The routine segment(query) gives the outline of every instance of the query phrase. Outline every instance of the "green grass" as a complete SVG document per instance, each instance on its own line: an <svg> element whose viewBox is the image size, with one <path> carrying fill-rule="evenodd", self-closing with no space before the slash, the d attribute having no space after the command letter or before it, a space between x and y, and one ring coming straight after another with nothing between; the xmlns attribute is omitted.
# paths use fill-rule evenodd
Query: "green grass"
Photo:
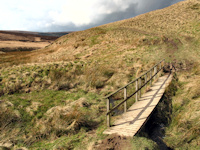
<svg viewBox="0 0 200 150"><path fill-rule="evenodd" d="M180 78L178 82L179 86L178 90L173 98L172 105L173 110L172 111L171 122L167 128L166 129L166 135L165 139L164 139L168 146L175 149L198 149L200 148L199 144L198 144L200 140L199 139L200 128L199 127L200 125L198 120L199 116L198 110L199 106L200 99L200 95L197 94L197 96L193 97L193 95L196 95L196 89L198 89L199 81L199 76L195 75L196 76L190 76L190 73L183 72L178 74ZM187 88L191 86L192 84L192 88Z"/></svg>
<svg viewBox="0 0 200 150"><path fill-rule="evenodd" d="M58 39L54 43L42 50L31 52L29 57L24 55L18 59L20 52L15 56L13 54L10 59L1 58L0 75L0 100L4 102L0 106L0 121L1 127L0 141L15 139L15 145L20 146L24 146L33 149L49 149L53 148L62 149L78 149L82 148L86 149L90 142L98 143L98 140L103 140L106 136L102 134L105 128L105 120L106 104L102 97L125 85L141 74L146 71L156 63L164 58L166 59L166 63L172 62L176 68L179 81L176 81L176 86L171 88L172 103L173 108L172 111L171 122L166 129L166 136L165 141L169 147L176 149L198 149L199 141L199 124L198 120L199 98L199 78L200 74L199 63L200 52L199 23L198 17L199 13L199 0L185 1L184 5L178 4L172 7L161 10L154 11L137 17L82 31L69 34ZM147 138L139 137L135 137L132 143L133 148L150 149L157 149L156 144ZM28 65L23 63L30 63L30 60L40 64L34 64ZM85 105L76 103L80 102L83 97Z"/></svg>
<svg viewBox="0 0 200 150"><path fill-rule="evenodd" d="M151 140L148 139L144 137L134 137L131 141L131 147L132 149L143 150L147 150L145 149L152 150L159 150L159 148L156 143Z"/></svg>
<svg viewBox="0 0 200 150"><path fill-rule="evenodd" d="M91 47L99 43L98 37L100 36L98 35L91 37L91 42L90 47Z"/></svg>
<svg viewBox="0 0 200 150"><path fill-rule="evenodd" d="M100 107L104 109L105 103L101 101L99 95L92 93L88 93L82 90L80 90L77 92L55 91L51 90L46 90L37 92L8 95L6 95L1 97L5 102L13 104L10 106L9 113L11 113L10 117L15 116L15 111L19 112L19 117L14 123L10 122L9 126L5 127L5 131L10 130L10 133L15 133L15 129L16 127L20 130L20 134L16 137L16 145L20 146L22 145L31 148L36 146L37 144L40 150L40 147L47 149L52 146L56 146L65 148L68 146L75 148L79 145L84 138L84 134L88 131L96 127L93 127L94 124L101 124L105 119L100 112ZM71 106L69 114L62 115L62 110L60 115L54 117L59 117L60 124L62 125L62 121L69 122L73 122L74 119L78 121L77 127L71 131L57 128L50 125L56 118L52 118L47 115L48 110L54 107L56 108L58 106L62 108L73 102L81 98L85 98L85 102L87 103L86 107L93 106L89 109L83 107ZM53 139L55 141L51 144L46 144L49 139ZM43 134L40 127L41 126L47 127ZM24 141L21 135L27 136L31 137ZM39 104L33 108L33 104ZM65 139L65 147L62 141ZM7 113L7 109L3 108ZM80 128L82 132L78 132ZM0 136L1 140L4 136ZM1 117L0 122L3 121ZM48 122L44 121L50 119ZM46 122L47 126L43 123ZM54 111L59 111L58 109ZM40 126L38 126L38 122ZM33 139L36 138L36 140Z"/></svg>
<svg viewBox="0 0 200 150"><path fill-rule="evenodd" d="M85 145L83 146L81 143L84 139L86 136L86 131L82 130L78 133L79 134L68 136L63 136L55 140L50 143L48 142L50 141L45 141L45 140L41 142L34 143L31 147L28 148L33 149L44 150L55 149L78 149L80 148L81 150L84 146L86 149Z"/></svg>

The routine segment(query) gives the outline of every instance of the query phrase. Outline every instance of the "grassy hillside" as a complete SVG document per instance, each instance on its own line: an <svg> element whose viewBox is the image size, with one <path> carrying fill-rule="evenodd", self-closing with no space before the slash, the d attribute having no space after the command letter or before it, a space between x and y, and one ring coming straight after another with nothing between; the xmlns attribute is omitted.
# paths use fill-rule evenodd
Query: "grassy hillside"
<svg viewBox="0 0 200 150"><path fill-rule="evenodd" d="M200 144L199 133L200 133L199 114L199 109L200 95L198 86L200 82L200 70L199 66L200 62L200 0L188 0L163 9L158 10L129 19L120 21L78 32L71 33L60 38L45 48L27 53L5 54L0 59L0 133L0 145L12 145L9 147L26 147L32 149L100 149L102 144L106 145L104 140L115 139L120 143L122 149L124 141L128 149L140 147L140 142L143 141L144 147L141 149L158 149L156 143L146 137L135 137L134 140L109 137L101 134L105 128L105 118L106 104L103 98L106 94L110 93L137 77L163 58L168 62L172 62L176 68L177 72L177 79L174 84L178 90L176 92L169 90L169 94L173 93L170 98L172 99L172 110L171 117L166 128L166 136L164 140L169 147L176 149L188 149L186 148L198 149ZM111 144L110 148L118 148Z"/></svg>

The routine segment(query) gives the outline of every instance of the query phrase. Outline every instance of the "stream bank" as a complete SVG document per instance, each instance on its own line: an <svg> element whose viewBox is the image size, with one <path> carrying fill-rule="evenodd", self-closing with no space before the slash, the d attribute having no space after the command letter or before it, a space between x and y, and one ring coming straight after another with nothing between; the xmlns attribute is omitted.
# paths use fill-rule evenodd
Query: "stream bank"
<svg viewBox="0 0 200 150"><path fill-rule="evenodd" d="M139 134L139 135L147 137L156 142L159 147L159 149L164 150L172 150L172 148L168 147L164 141L163 140L165 137L165 127L169 126L171 122L172 108L172 98L175 94L177 90L178 77L174 73L172 82L170 84L163 95L159 103L155 109L152 113L151 117L149 119Z"/></svg>

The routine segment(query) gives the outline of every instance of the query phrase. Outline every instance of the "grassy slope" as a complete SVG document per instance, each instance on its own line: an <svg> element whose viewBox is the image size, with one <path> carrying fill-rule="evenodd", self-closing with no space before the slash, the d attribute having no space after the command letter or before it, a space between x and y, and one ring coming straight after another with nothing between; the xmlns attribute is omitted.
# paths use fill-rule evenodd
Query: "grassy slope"
<svg viewBox="0 0 200 150"><path fill-rule="evenodd" d="M99 139L104 138L103 133L105 121L105 102L102 97L128 82L146 70L155 63L164 58L169 62L173 62L177 69L179 80L179 89L177 94L173 99L173 108L172 121L171 125L167 128L165 141L170 147L177 148L186 148L190 146L197 148L199 141L198 133L200 132L198 119L199 115L198 111L199 97L198 87L200 74L199 61L200 53L199 49L200 45L200 0L189 0L174 5L164 9L158 10L129 19L66 35L60 38L44 49L27 54L27 59L12 60L11 62L1 65L0 81L1 107L1 133L0 140L9 139L18 146L25 146L31 148L75 148L79 149L81 145L86 148L90 148L97 144ZM22 63L18 67L11 65ZM153 148L153 144L146 147ZM12 94L20 91L21 94ZM10 115L4 116L5 112ZM28 65L23 63L30 63L34 63ZM139 142L141 139L134 139ZM4 65L11 66L5 68ZM59 122L60 126L55 123ZM5 121L8 116L10 117Z"/></svg>

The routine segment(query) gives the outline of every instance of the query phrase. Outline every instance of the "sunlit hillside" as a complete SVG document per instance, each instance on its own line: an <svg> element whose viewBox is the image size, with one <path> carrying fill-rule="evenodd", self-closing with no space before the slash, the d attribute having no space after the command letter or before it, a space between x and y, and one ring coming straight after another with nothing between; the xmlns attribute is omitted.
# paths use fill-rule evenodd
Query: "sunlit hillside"
<svg viewBox="0 0 200 150"><path fill-rule="evenodd" d="M168 147L175 149L200 149L200 125L199 121L200 93L199 87L200 79L200 0L187 0L163 9L150 12L133 18L112 23L89 29L84 31L74 32L61 37L51 44L42 49L24 53L5 53L0 59L0 146L11 145L10 148L26 147L30 149L101 149L105 141L108 137L102 134L106 127L105 122L106 103L103 97L129 82L147 70L156 63L162 59L166 59L166 65L171 62L175 67L177 72L174 78L172 89L167 90L165 100L172 102L172 107L167 119L165 126L165 137L163 140ZM158 149L158 145L149 137L145 133L133 138L134 140L127 138L121 146L126 145L131 149L137 149L141 146L140 143L143 142L143 149ZM114 145L110 145L109 149L117 149Z"/></svg>

